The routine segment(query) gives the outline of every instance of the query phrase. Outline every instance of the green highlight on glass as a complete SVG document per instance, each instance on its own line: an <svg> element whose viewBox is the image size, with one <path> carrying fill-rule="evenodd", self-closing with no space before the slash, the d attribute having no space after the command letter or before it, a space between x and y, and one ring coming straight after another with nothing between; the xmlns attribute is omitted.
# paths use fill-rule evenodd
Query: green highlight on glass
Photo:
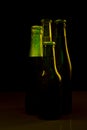
<svg viewBox="0 0 87 130"><path fill-rule="evenodd" d="M29 57L42 57L43 56L43 52L42 39L43 31L43 27L41 26L39 26L35 25L37 26L32 26L31 29L31 42L29 54Z"/></svg>

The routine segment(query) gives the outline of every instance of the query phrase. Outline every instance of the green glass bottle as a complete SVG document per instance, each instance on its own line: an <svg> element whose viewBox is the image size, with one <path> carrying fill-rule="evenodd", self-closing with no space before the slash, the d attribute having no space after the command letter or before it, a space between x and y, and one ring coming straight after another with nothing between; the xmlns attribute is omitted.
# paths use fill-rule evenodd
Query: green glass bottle
<svg viewBox="0 0 87 130"><path fill-rule="evenodd" d="M50 120L57 119L60 117L61 113L61 88L60 83L62 79L61 80L61 76L58 71L56 67L55 49L55 42L52 41L52 37L51 26L52 20L47 19L43 19L42 21L41 19L41 26L43 26L43 43L42 41L43 45L43 69L42 74L39 79L40 79L40 83L41 83L40 87L39 102L39 115L41 118Z"/></svg>
<svg viewBox="0 0 87 130"><path fill-rule="evenodd" d="M43 31L43 27L41 26L35 25L31 27L31 39L29 52L29 56L27 62L27 69L28 67L27 74L28 72L27 76L28 74L27 79L28 77L27 81L28 81L27 85L28 83L27 87L25 101L25 110L27 114L36 115L38 113L39 99L39 90L40 86L39 88L40 83L39 78L42 71L42 66L43 52L42 39Z"/></svg>
<svg viewBox="0 0 87 130"><path fill-rule="evenodd" d="M62 112L63 114L67 114L72 112L72 86L71 82L72 76L72 66L69 53L68 45L67 41L66 24L66 20L62 19L58 19L54 21L54 25L53 40L55 41L56 45L55 49L56 57L57 60L56 61L57 67L62 78L61 86L62 88Z"/></svg>

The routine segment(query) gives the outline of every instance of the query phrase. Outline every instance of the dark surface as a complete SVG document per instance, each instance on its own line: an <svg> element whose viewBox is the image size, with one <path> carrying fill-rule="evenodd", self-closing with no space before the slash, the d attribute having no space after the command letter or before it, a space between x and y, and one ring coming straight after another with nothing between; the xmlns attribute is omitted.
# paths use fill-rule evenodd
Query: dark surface
<svg viewBox="0 0 87 130"><path fill-rule="evenodd" d="M5 129L8 130L13 129L11 130L17 129L21 129L26 130L30 128L31 130L34 129L38 128L39 129L53 129L55 130L60 128L61 126L64 129L70 130L73 129L83 129L84 127L84 130L87 129L87 92L85 91L81 91L83 92L73 92L72 95L72 108L73 110L71 115L62 116L60 119L56 120L51 120L53 121L47 120L49 121L44 120L40 120L37 116L27 115L25 112L25 105L24 107L25 101L25 92L6 92L0 93L0 128L1 130ZM70 128L71 127L73 128Z"/></svg>

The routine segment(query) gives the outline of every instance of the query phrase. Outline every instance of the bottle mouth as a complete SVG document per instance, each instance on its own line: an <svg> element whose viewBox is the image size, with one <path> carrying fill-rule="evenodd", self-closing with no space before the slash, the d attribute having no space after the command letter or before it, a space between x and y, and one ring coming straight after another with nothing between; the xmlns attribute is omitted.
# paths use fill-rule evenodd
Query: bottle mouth
<svg viewBox="0 0 87 130"><path fill-rule="evenodd" d="M54 21L56 22L54 23L58 23L56 24L61 23L66 23L66 20L64 19L58 19Z"/></svg>
<svg viewBox="0 0 87 130"><path fill-rule="evenodd" d="M31 27L31 32L35 33L36 35L36 33L39 34L37 33L43 34L43 27L42 26L34 25L32 26Z"/></svg>
<svg viewBox="0 0 87 130"><path fill-rule="evenodd" d="M33 29L38 29L39 30L44 28L42 26L34 25L30 28Z"/></svg>
<svg viewBox="0 0 87 130"><path fill-rule="evenodd" d="M52 20L50 19L41 19L41 23L50 23L48 22L52 23Z"/></svg>
<svg viewBox="0 0 87 130"><path fill-rule="evenodd" d="M52 41L47 41L43 42L43 45L55 45L56 43Z"/></svg>

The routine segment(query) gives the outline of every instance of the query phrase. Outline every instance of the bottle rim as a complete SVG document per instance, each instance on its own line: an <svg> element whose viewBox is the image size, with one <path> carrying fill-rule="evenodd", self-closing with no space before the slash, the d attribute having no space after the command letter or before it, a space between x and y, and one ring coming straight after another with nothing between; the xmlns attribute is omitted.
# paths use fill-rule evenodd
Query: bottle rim
<svg viewBox="0 0 87 130"><path fill-rule="evenodd" d="M54 45L57 44L53 41L45 41L44 40L43 45Z"/></svg>
<svg viewBox="0 0 87 130"><path fill-rule="evenodd" d="M52 23L52 20L50 19L41 19L41 23L48 23L48 22Z"/></svg>
<svg viewBox="0 0 87 130"><path fill-rule="evenodd" d="M57 19L56 21L55 19L55 23L66 23L66 19Z"/></svg>
<svg viewBox="0 0 87 130"><path fill-rule="evenodd" d="M31 26L31 29L39 29L37 30L43 29L43 27L38 25L35 25Z"/></svg>

